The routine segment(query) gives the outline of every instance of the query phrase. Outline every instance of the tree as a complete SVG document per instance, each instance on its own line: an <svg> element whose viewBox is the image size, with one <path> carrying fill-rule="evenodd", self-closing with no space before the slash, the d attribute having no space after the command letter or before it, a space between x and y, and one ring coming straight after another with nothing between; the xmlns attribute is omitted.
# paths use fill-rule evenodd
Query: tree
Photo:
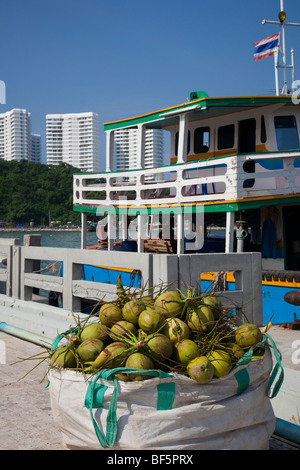
<svg viewBox="0 0 300 470"><path fill-rule="evenodd" d="M73 210L73 175L80 172L80 170L69 165L63 164L56 166L50 166L41 164L37 164L27 161L5 161L0 158L0 220L15 224L19 223L28 224L32 221L36 224L40 224L42 220L49 221L49 211L52 219L60 220L64 223L68 221L76 222L77 217Z"/></svg>

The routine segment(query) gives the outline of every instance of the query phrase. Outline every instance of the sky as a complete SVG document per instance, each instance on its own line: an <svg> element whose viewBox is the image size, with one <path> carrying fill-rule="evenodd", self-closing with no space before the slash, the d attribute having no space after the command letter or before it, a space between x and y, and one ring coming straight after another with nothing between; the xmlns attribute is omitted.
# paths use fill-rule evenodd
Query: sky
<svg viewBox="0 0 300 470"><path fill-rule="evenodd" d="M264 95L275 94L274 57L253 61L253 43L279 32L279 26L261 23L263 19L276 20L280 9L280 0L226 0L55 0L0 0L0 78L6 85L6 104L0 104L0 113L15 108L27 109L31 114L32 132L42 134L43 162L46 163L46 114L59 113L95 112L99 115L100 169L105 168L105 134L103 130L104 123L154 111L186 102L191 91L205 90L209 96ZM286 27L286 41L287 63L290 64L290 48L295 50L295 78L300 80L300 27ZM288 22L300 22L299 0L284 0L284 7ZM288 86L292 82L288 70ZM280 74L280 86L284 85Z"/></svg>

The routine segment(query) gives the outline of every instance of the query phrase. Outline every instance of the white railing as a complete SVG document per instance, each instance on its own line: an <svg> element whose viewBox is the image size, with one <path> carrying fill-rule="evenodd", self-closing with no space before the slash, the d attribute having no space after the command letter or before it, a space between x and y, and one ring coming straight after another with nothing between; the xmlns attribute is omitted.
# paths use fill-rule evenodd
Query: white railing
<svg viewBox="0 0 300 470"><path fill-rule="evenodd" d="M261 268L261 257L259 253L198 254L187 255L167 255L125 252L112 252L96 250L87 250L45 247L21 246L12 245L14 249L14 255L6 267L6 275L1 277L1 281L12 284L12 291L6 290L6 296L28 302L33 301L33 289L41 289L58 293L62 295L62 309L74 312L81 312L81 303L83 299L96 300L103 299L107 300L114 299L116 295L116 286L100 278L93 281L83 279L83 266L105 267L109 269L120 271L122 279L122 270L130 270L140 273L141 287L147 288L164 284L172 284L176 288L186 291L186 286L200 287L200 279L201 273L219 272L221 265L222 271L234 273L235 279L235 290L217 292L223 302L242 309L249 319L257 323L262 323ZM40 261L41 266L55 262L62 264L62 270L57 270L55 275L41 269L35 272L34 265L35 261ZM47 317L40 319L43 314L41 309L38 321L47 322ZM4 253L3 246L0 239L0 253Z"/></svg>
<svg viewBox="0 0 300 470"><path fill-rule="evenodd" d="M161 204L178 204L194 202L219 201L230 201L253 197L294 194L300 192L300 152L277 152L265 154L235 155L217 159L193 162L157 168L118 172L78 175L74 175L73 194L73 201L75 205L90 206L100 206L121 205L125 201L127 206ZM264 162L270 162L270 159L283 161L281 169L269 169L265 168ZM244 170L244 166L255 160L254 171L250 173Z"/></svg>
<svg viewBox="0 0 300 470"><path fill-rule="evenodd" d="M14 288L13 281L13 277L16 273L15 274L16 263L13 262L18 256L19 251L20 239L4 239L6 238L0 240L0 282L1 286L0 289L0 293L5 293L9 296L18 295L18 292Z"/></svg>

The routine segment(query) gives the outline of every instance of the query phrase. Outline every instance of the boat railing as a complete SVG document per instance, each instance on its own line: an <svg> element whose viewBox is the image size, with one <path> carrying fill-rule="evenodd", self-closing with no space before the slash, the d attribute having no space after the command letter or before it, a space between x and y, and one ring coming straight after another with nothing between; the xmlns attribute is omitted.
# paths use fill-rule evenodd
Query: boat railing
<svg viewBox="0 0 300 470"><path fill-rule="evenodd" d="M75 205L90 206L97 206L120 205L124 200L129 205L174 204L240 200L245 198L300 193L300 151L292 151L288 152L260 153L244 155L235 155L221 158L178 164L155 168L94 174L74 175L74 184L73 201Z"/></svg>

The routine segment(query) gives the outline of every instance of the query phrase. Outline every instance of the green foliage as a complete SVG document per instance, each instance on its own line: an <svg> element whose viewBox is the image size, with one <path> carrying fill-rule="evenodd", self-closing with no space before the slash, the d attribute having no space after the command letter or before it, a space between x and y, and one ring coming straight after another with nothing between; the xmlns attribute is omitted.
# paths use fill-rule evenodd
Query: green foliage
<svg viewBox="0 0 300 470"><path fill-rule="evenodd" d="M78 169L66 164L55 166L34 163L27 161L5 161L0 158L0 220L15 224L19 223L28 224L32 221L37 225L48 224L50 212L52 220L59 220L63 223L70 221L78 224L78 215L73 212L73 174L80 173Z"/></svg>

